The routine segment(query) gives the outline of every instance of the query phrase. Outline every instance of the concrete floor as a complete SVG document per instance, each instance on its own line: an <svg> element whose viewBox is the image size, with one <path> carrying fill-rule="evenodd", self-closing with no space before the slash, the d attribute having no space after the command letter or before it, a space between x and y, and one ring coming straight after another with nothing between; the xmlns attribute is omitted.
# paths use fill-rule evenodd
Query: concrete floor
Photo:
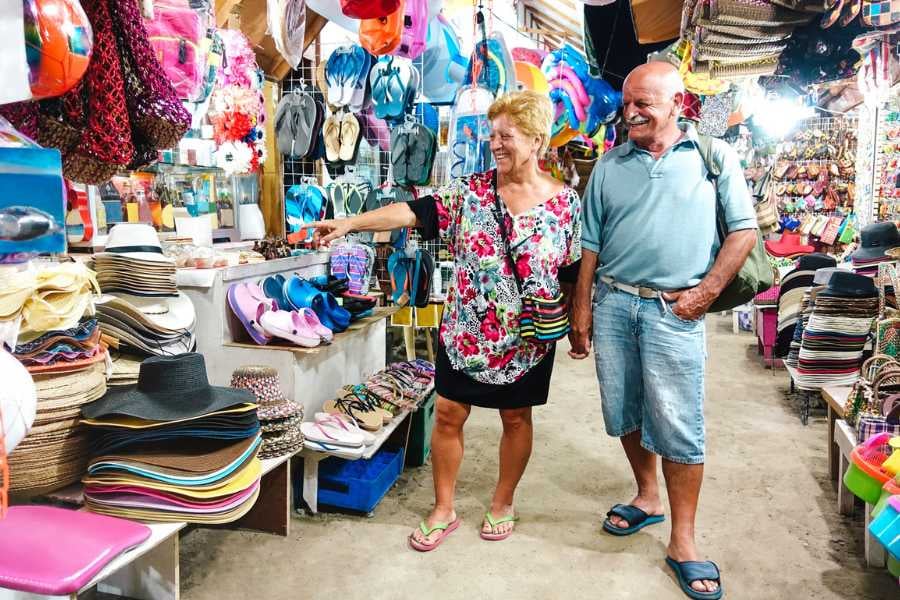
<svg viewBox="0 0 900 600"><path fill-rule="evenodd" d="M615 538L601 532L601 517L612 503L628 501L633 495L630 472L618 442L604 433L592 361L575 362L559 351L550 403L535 412L535 450L518 494L517 506L521 519L512 538L500 543L481 542L477 532L495 481L500 424L496 414L476 408L465 430L468 444L459 480L457 509L464 521L461 527L435 552L421 555L407 548L406 536L429 509L432 499L430 467L407 471L370 518L329 514L295 519L290 538L221 530L194 529L182 538L182 596L187 600L234 598L281 599L454 599L587 598L677 600L685 598L663 561L669 526L655 526L629 538ZM900 591L884 571L867 571L862 561L862 515L844 519L836 513L836 496L827 477L825 422L820 410L804 428L787 393L787 376L783 370L773 375L755 359L755 342L751 334L732 335L729 319L710 318L707 413L708 461L698 520L700 550L721 565L726 597L736 599L898 599Z"/></svg>

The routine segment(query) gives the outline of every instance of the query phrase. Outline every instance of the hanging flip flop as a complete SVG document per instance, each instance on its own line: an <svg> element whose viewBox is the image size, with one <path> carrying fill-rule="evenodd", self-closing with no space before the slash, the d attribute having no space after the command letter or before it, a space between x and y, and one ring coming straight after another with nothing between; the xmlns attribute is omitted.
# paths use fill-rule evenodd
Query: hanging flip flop
<svg viewBox="0 0 900 600"><path fill-rule="evenodd" d="M352 162L358 147L360 136L360 127L359 122L353 113L347 112L342 116L340 127L340 136L339 159L345 162Z"/></svg>
<svg viewBox="0 0 900 600"><path fill-rule="evenodd" d="M341 140L341 133L342 121L339 114L332 113L325 121L323 127L323 132L325 144L326 160L330 162L336 162L340 160Z"/></svg>

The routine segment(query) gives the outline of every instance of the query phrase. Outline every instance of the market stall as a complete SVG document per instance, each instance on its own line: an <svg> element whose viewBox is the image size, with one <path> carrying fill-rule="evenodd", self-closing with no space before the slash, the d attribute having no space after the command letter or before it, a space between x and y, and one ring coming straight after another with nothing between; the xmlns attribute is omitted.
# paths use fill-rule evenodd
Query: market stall
<svg viewBox="0 0 900 600"><path fill-rule="evenodd" d="M14 384L18 421L0 395L0 463L11 506L0 504L0 550L12 548L34 518L82 535L83 559L22 585L23 565L0 566L0 599L20 592L74 597L93 588L144 598L178 597L178 532L185 528L226 525L288 535L292 514L324 509L370 514L407 467L426 464L434 418L434 335L456 280L450 248L408 230L352 236L327 248L316 247L309 224L424 197L451 180L491 169L489 105L505 93L527 89L549 96L555 115L543 168L583 194L596 161L619 142L622 74L646 60L667 61L679 70L687 92L682 114L701 135L727 140L740 153L776 284L734 313L754 314L760 354L769 368L786 365L793 386L805 391L804 424L822 392L828 401L830 467L844 478L861 452L875 432L899 435L896 272L900 251L900 159L895 18L845 13L821 3L670 2L664 17L647 2L513 2L220 0L27 0L15 18L24 35L0 43L21 58L0 98L0 343L0 374ZM882 485L865 499L867 515L895 511L887 439L863 461ZM872 524L872 565L899 566L875 555L883 544L892 560L900 557L887 540L886 518ZM90 532L85 514L112 530L115 551L99 557ZM852 82L860 101L837 103L827 90L836 82ZM30 515L22 505L49 501L65 504L66 510ZM417 336L424 336L428 361L417 357ZM405 361L395 357L394 336L404 341ZM42 529L31 560L54 531ZM841 514L853 505L841 488Z"/></svg>

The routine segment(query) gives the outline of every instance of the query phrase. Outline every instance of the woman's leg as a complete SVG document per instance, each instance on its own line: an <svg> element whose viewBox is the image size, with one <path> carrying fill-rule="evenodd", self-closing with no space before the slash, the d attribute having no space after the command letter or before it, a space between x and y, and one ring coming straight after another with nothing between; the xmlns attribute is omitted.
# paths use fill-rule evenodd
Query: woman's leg
<svg viewBox="0 0 900 600"><path fill-rule="evenodd" d="M463 457L463 426L471 410L471 405L459 403L438 395L436 403L435 425L432 433L431 448L432 465L435 495L435 504L433 510L426 519L426 524L429 528L437 523L448 523L455 520L454 499L457 476ZM438 530L426 536L417 528L413 534L416 540L424 544L430 544L442 534Z"/></svg>
<svg viewBox="0 0 900 600"><path fill-rule="evenodd" d="M500 445L499 478L491 504L490 511L495 520L513 514L514 493L528 463L532 448L533 432L531 407L499 410L503 426L503 432ZM513 522L499 523L493 530L486 521L483 528L486 533L502 534L512 530Z"/></svg>

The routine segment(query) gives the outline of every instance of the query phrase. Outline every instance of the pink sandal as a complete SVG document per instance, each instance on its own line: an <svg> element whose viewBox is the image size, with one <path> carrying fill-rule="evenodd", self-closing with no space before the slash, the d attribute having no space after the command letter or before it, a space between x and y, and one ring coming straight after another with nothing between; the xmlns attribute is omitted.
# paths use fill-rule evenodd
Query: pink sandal
<svg viewBox="0 0 900 600"><path fill-rule="evenodd" d="M491 527L492 532L495 531L497 526L504 523L513 522L513 523L519 520L517 516L511 515L497 519L494 518L490 511L485 513L485 520ZM480 535L482 539L489 541L500 541L508 538L513 533L514 529L511 529L503 534L487 533L482 528Z"/></svg>
<svg viewBox="0 0 900 600"><path fill-rule="evenodd" d="M420 522L419 529L426 537L435 531L441 531L440 536L430 544L425 544L416 540L413 534L410 534L408 539L411 547L420 552L428 552L433 550L439 546L444 540L448 536L459 527L461 520L458 516L455 520L449 523L437 523L429 528L424 520Z"/></svg>

